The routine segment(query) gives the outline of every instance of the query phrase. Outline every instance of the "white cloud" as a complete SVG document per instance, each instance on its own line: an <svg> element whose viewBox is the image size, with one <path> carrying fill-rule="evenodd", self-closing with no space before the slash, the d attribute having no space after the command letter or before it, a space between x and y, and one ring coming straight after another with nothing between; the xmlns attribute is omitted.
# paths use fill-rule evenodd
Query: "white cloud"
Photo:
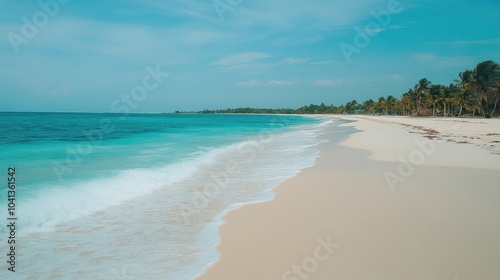
<svg viewBox="0 0 500 280"><path fill-rule="evenodd" d="M378 27L379 28L374 28L366 29L366 31L368 35L372 34L376 34L381 33L386 31L386 28Z"/></svg>
<svg viewBox="0 0 500 280"><path fill-rule="evenodd" d="M336 62L332 60L328 60L326 61L319 61L308 63L311 65L324 65L333 64Z"/></svg>
<svg viewBox="0 0 500 280"><path fill-rule="evenodd" d="M333 81L329 80L317 80L313 82L313 85L316 86L331 86L333 85Z"/></svg>
<svg viewBox="0 0 500 280"><path fill-rule="evenodd" d="M265 84L257 80L249 80L251 81L246 81L237 83L236 86L241 87L255 87L262 86Z"/></svg>
<svg viewBox="0 0 500 280"><path fill-rule="evenodd" d="M432 62L436 59L436 55L435 54L427 53L417 53L412 55L413 59L422 62Z"/></svg>
<svg viewBox="0 0 500 280"><path fill-rule="evenodd" d="M282 30L285 28L294 28L297 30L314 28L331 29L339 25L350 26L361 18L366 16L370 11L383 5L387 5L386 1L378 0L325 1L314 1L290 0L285 3L281 1L254 0L252 6L244 3L238 6L234 13L239 15L231 19L239 26L261 25Z"/></svg>
<svg viewBox="0 0 500 280"><path fill-rule="evenodd" d="M431 64L435 67L443 66L447 67L454 66L466 66L474 64L474 59L470 57L448 56L439 56L435 54L431 53L416 53L412 55L412 59L418 62Z"/></svg>
<svg viewBox="0 0 500 280"><path fill-rule="evenodd" d="M401 76L397 74L392 74L394 75L390 75L389 78L395 80L400 80L403 78Z"/></svg>
<svg viewBox="0 0 500 280"><path fill-rule="evenodd" d="M295 84L295 81L289 80L272 80L268 81L268 84L271 85L291 85Z"/></svg>
<svg viewBox="0 0 500 280"><path fill-rule="evenodd" d="M284 59L280 62L287 64L299 64L304 63L310 60L309 58L299 58L289 57Z"/></svg>
<svg viewBox="0 0 500 280"><path fill-rule="evenodd" d="M212 31L204 30L193 30L189 28L180 28L171 32L171 38L176 38L175 40L182 45L188 46L197 45L204 45L211 44L219 42L226 40L227 35L222 33Z"/></svg>
<svg viewBox="0 0 500 280"><path fill-rule="evenodd" d="M255 52L243 52L243 53L228 55L212 63L212 65L221 66L236 66L255 63L264 59L267 58L271 57L271 55L267 53Z"/></svg>
<svg viewBox="0 0 500 280"><path fill-rule="evenodd" d="M209 44L226 37L221 33L208 31L202 29L196 31L181 27L167 29L151 27L139 24L130 24L124 23L120 24L97 20L93 21L64 17L56 17L37 36L30 40L28 44L19 46L22 53L27 48L36 49L50 49L56 51L63 50L64 53L72 53L75 58L82 52L97 55L107 56L105 58L121 58L140 61L145 60L165 64L179 64L192 63L194 56L186 51L185 45L193 46ZM174 40L180 44L171 44Z"/></svg>
<svg viewBox="0 0 500 280"><path fill-rule="evenodd" d="M428 44L439 45L495 45L500 44L500 38L496 38L496 39L475 40L462 41L442 42L432 42Z"/></svg>
<svg viewBox="0 0 500 280"><path fill-rule="evenodd" d="M407 28L417 23L416 21L410 21L405 23L399 24L390 24L388 27L388 29L395 30Z"/></svg>
<svg viewBox="0 0 500 280"><path fill-rule="evenodd" d="M61 86L57 86L52 93L52 95L61 96L67 96L71 95L71 87L66 85L59 85Z"/></svg>
<svg viewBox="0 0 500 280"><path fill-rule="evenodd" d="M294 36L289 36L280 38L273 41L273 44L279 45L281 46L302 45L302 44L309 45L320 42L324 39L324 36L307 34L308 33L306 33Z"/></svg>
<svg viewBox="0 0 500 280"><path fill-rule="evenodd" d="M139 5L145 5L150 7L149 13L154 12L166 17L177 17L181 16L190 18L192 20L198 20L218 22L219 19L212 5L207 5L207 3L202 1L192 0L179 0L167 1L145 0L132 0ZM139 11L128 11L134 15L144 15Z"/></svg>
<svg viewBox="0 0 500 280"><path fill-rule="evenodd" d="M343 81L340 79L336 79L338 80L318 80L314 81L312 85L315 86L334 86L343 84Z"/></svg>

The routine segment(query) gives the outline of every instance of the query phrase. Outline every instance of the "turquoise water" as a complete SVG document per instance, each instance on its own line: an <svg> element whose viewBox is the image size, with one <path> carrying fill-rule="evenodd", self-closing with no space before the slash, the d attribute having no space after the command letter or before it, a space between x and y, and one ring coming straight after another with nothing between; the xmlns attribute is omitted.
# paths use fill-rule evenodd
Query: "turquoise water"
<svg viewBox="0 0 500 280"><path fill-rule="evenodd" d="M16 197L17 235L23 249L18 252L21 262L15 275L19 279L28 279L33 276L60 279L191 279L218 258L214 248L218 241L217 228L222 214L243 203L272 198L272 188L306 167L312 165L319 152L315 146L322 141L319 136L327 121L296 116L139 114L133 115L59 113L0 113L0 180L7 182L7 167L16 167L17 187ZM7 188L3 187L0 196L0 210L7 213ZM6 247L7 229L2 226L0 249ZM18 279L2 277L7 269L1 268L0 279Z"/></svg>
<svg viewBox="0 0 500 280"><path fill-rule="evenodd" d="M206 115L131 115L127 116L107 114L24 113L0 113L0 152L3 165L18 165L23 171L23 181L25 185L30 186L42 183L52 183L57 179L71 180L92 178L113 171L134 168L145 168L181 160L207 148L217 147L239 141L243 138L269 128L281 130L291 125L314 122L310 119L293 117Z"/></svg>

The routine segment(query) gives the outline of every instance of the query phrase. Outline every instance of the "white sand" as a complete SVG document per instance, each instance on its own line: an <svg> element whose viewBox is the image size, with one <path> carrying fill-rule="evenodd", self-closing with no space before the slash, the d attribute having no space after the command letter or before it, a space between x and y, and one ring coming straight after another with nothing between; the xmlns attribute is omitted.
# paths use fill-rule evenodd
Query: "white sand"
<svg viewBox="0 0 500 280"><path fill-rule="evenodd" d="M403 117L377 116L342 116L342 118L353 120L368 120L370 124L374 122L384 124L391 124L396 125L405 129L411 133L419 133L433 139L459 144L471 144L481 148L491 153L500 155L500 119L441 118L425 118ZM358 124L362 130L364 123ZM379 134L380 138L385 135Z"/></svg>
<svg viewBox="0 0 500 280"><path fill-rule="evenodd" d="M473 122L446 120L451 128L461 125L460 133L440 131L442 140L430 140L419 134L411 134L395 122L422 126L436 130L445 120L393 118L374 118L370 121L364 117L358 122L346 125L344 129L354 126L363 131L352 135L340 145L332 142L321 145L321 154L317 164L277 187L275 199L269 202L248 205L230 212L224 218L226 222L220 229L222 240L218 247L222 258L198 279L288 279L411 280L500 279L500 202L500 156L492 154L492 150L473 144L455 144L443 138L458 139L462 136L482 138L474 140L489 141L486 134L498 132L498 120L488 120L478 128ZM413 171L402 174L398 170L401 166L400 157L408 159ZM415 144L416 140L430 145L435 144L433 152L428 154ZM385 174L393 174L403 179L391 188ZM420 153L425 155L419 165L410 163L410 157ZM323 248L328 239L341 247ZM332 130L329 138L333 140L341 136Z"/></svg>

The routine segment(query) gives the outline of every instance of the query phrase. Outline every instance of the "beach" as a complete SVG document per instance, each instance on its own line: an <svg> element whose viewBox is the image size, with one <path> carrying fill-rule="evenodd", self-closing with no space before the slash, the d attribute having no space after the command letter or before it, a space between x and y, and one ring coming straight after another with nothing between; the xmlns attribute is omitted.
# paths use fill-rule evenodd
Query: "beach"
<svg viewBox="0 0 500 280"><path fill-rule="evenodd" d="M197 279L203 280L218 279L385 279L427 279L431 280L486 279L499 279L500 239L500 205L497 201L500 196L500 158L498 151L500 120L381 117L333 116L350 122L328 130L322 137L329 141L320 145L320 155L314 166L306 168L274 189L275 197L271 201L249 204L229 212L223 217L224 223L220 227L221 241L217 248L220 254L219 260Z"/></svg>
<svg viewBox="0 0 500 280"><path fill-rule="evenodd" d="M237 0L187 1L88 1L42 0L38 1L2 1L0 12L0 97L0 213L0 280L50 279L155 280L500 280L500 1L328 1L247 1Z"/></svg>

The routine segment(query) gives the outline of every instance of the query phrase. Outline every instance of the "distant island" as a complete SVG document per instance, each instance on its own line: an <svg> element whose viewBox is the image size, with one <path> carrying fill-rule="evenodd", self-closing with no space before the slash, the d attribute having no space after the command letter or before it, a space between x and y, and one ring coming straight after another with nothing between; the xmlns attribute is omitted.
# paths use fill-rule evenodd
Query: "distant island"
<svg viewBox="0 0 500 280"><path fill-rule="evenodd" d="M195 112L176 111L175 113L188 113L211 114L223 113L244 114L355 114L378 115L423 116L439 116L460 117L464 116L490 118L499 116L498 105L500 98L500 65L490 60L479 63L473 70L466 70L458 74L458 78L448 85L434 84L426 78L421 79L411 88L398 99L391 95L384 97L379 97L377 101L370 99L359 103L356 99L339 106L321 104L319 105L311 104L295 109L284 108L280 109L241 108L212 110L206 110Z"/></svg>

